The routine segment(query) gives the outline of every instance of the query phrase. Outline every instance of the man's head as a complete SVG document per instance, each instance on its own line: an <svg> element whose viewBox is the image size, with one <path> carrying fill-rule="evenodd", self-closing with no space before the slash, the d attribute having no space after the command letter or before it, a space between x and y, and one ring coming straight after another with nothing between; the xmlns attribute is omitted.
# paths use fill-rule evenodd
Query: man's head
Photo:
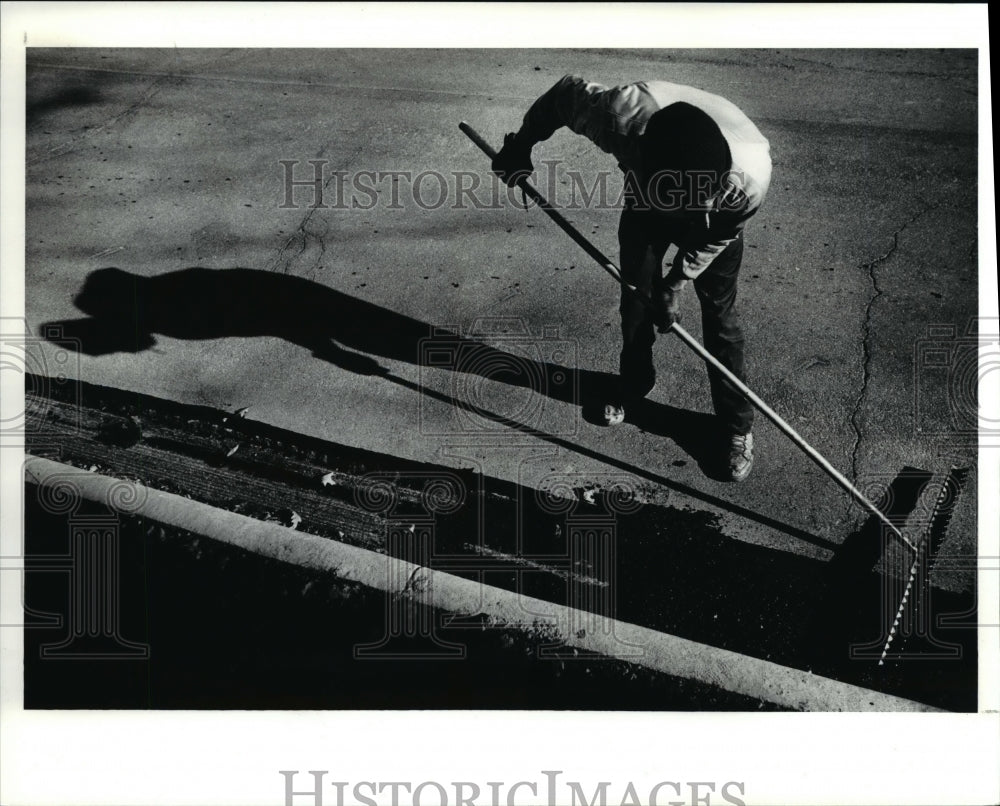
<svg viewBox="0 0 1000 806"><path fill-rule="evenodd" d="M655 183L653 202L659 201L669 206L680 200L686 209L710 207L710 199L720 190L722 178L732 168L732 159L728 143L718 126L711 117L696 107L683 102L678 102L659 110L651 116L639 143L644 179Z"/></svg>

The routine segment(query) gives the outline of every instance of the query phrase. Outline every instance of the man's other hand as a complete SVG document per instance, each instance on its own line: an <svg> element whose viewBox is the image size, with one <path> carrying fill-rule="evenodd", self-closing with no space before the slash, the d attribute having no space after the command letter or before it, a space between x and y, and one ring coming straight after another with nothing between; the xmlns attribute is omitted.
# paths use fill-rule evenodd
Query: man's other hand
<svg viewBox="0 0 1000 806"><path fill-rule="evenodd" d="M530 158L531 147L525 147L518 142L515 133L507 133L504 138L503 146L492 163L492 169L507 185L512 187L516 185L520 179L529 177L533 170L533 165Z"/></svg>
<svg viewBox="0 0 1000 806"><path fill-rule="evenodd" d="M679 323L681 319L680 308L680 291L667 288L653 291L652 299L655 310L655 323L659 333L667 333L674 323Z"/></svg>

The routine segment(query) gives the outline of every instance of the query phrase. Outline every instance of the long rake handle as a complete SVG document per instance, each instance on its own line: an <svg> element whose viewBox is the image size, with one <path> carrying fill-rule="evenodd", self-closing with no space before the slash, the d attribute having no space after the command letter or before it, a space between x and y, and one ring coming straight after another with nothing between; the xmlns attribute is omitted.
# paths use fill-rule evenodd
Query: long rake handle
<svg viewBox="0 0 1000 806"><path fill-rule="evenodd" d="M908 546L916 552L917 547L889 520L887 516L866 497L842 474L838 471L790 425L716 358L678 323L670 325L670 330L703 359L717 370L735 387L768 419L841 487L872 513ZM648 310L655 311L655 306L649 297L623 279L620 269L585 237L556 209L541 194L525 177L518 180L518 187L529 197L629 293L644 304ZM492 161L497 153L473 128L463 121L458 126Z"/></svg>

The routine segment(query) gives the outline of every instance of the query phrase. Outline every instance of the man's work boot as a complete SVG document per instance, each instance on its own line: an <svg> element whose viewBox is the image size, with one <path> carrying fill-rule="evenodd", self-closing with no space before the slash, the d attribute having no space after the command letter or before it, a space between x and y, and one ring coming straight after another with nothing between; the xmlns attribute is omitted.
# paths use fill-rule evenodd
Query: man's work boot
<svg viewBox="0 0 1000 806"><path fill-rule="evenodd" d="M625 416L625 411L623 403L619 402L607 402L604 408L604 423L608 426L617 426L624 422Z"/></svg>
<svg viewBox="0 0 1000 806"><path fill-rule="evenodd" d="M730 479L735 482L741 482L747 478L752 468L754 460L753 451L753 437L751 432L745 435L733 435L730 440L728 459L728 467Z"/></svg>
<svg viewBox="0 0 1000 806"><path fill-rule="evenodd" d="M633 405L648 395L655 385L655 372L651 366L637 379L631 378L627 379L620 377L615 390L605 404L603 416L605 425L610 426L616 426L624 422L626 405Z"/></svg>

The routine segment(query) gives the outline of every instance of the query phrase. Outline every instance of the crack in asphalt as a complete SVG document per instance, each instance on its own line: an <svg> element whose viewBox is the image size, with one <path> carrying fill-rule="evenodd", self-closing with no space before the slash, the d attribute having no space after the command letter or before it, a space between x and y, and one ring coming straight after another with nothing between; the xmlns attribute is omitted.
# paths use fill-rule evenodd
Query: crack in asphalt
<svg viewBox="0 0 1000 806"><path fill-rule="evenodd" d="M326 252L325 238L330 228L330 221L326 220L326 225L322 233L309 232L308 227L312 218L317 210L330 208L321 206L329 185L347 169L362 152L364 146L360 146L340 165L334 170L330 172L330 176L322 185L318 199L314 197L313 203L294 232L288 237L279 249L277 255L268 267L268 271L276 271L294 241L299 241L299 247L297 252L286 260L281 270L282 274L289 274L292 265L308 248L310 238L314 238L320 246L320 253L309 272L310 277L314 276Z"/></svg>
<svg viewBox="0 0 1000 806"><path fill-rule="evenodd" d="M282 273L289 274L293 265L308 249L311 242L317 243L319 247L319 253L313 261L311 266L299 275L308 279L314 279L317 272L321 265L326 253L325 238L330 229L330 220L325 220L325 225L322 232L313 232L308 229L308 225L311 219L308 215L296 230L279 250L279 253L270 267L271 272L276 270L283 256L294 239L299 241L299 247L297 252L286 260L282 269Z"/></svg>
<svg viewBox="0 0 1000 806"><path fill-rule="evenodd" d="M851 417L851 424L855 434L855 438L851 453L851 469L853 481L857 483L859 454L862 435L859 419L866 398L871 377L871 360L872 356L871 341L871 321L874 304L883 293L877 274L876 268L890 259L899 247L899 236L908 227L930 211L940 206L940 201L932 204L927 204L892 233L892 243L887 251L868 262L862 263L857 267L868 272L873 291L866 304L864 317L862 351L863 356L862 369L862 384Z"/></svg>
<svg viewBox="0 0 1000 806"><path fill-rule="evenodd" d="M85 126L79 129L70 131L71 140L52 147L45 153L26 160L26 166L33 166L51 159L73 153L87 140L95 134L105 131L121 121L133 116L157 94L161 91L164 79L160 78L154 81L146 87L138 99L123 110L110 116L102 124L92 127Z"/></svg>
<svg viewBox="0 0 1000 806"><path fill-rule="evenodd" d="M30 159L26 159L26 166L33 165L74 152L79 145L94 134L102 132L112 127L119 122L137 114L139 110L145 106L167 85L179 86L184 76L180 74L163 73L151 74L133 73L129 71L93 68L92 72L110 73L128 76L143 75L154 79L142 91L138 99L116 114L110 115L105 122L93 127L83 127L69 132L72 139L59 145L54 146L46 153ZM41 68L86 71L88 68L38 63L31 63L28 68ZM194 66L200 67L210 66L222 61L234 51L228 50L221 56L215 55Z"/></svg>

